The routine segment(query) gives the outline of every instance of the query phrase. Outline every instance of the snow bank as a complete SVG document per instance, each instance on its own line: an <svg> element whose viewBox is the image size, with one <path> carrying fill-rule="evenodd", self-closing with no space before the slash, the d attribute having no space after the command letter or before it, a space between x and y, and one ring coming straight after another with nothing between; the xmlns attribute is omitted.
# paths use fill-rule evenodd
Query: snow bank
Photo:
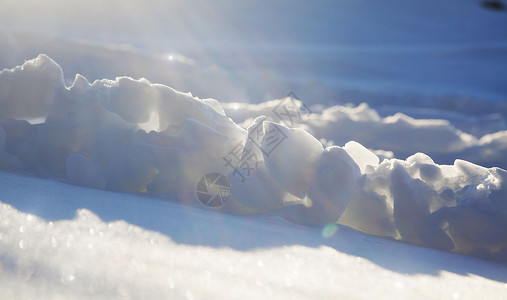
<svg viewBox="0 0 507 300"><path fill-rule="evenodd" d="M382 118L365 104L353 108L336 106L311 115L307 109L301 117L302 103L297 101L284 105L284 99L245 108L246 113L267 114L249 122L246 131L231 120L218 101L211 99L200 99L162 85L126 77L98 80L92 83L78 74L70 87L65 86L61 68L47 56L41 55L22 66L0 72L0 167L8 169L21 169L42 176L61 178L72 184L115 191L151 194L187 204L208 203L219 196L221 205L218 210L237 214L276 213L295 222L316 225L339 222L368 233L402 240L415 244L507 262L507 172L498 168L486 168L458 159L451 165L438 165L426 154L417 153L404 160L386 159L380 162L378 156L365 147L392 151L396 154L423 151L446 155L466 152L471 149L496 145L486 150L502 152L505 148L505 133L501 132L479 139L460 131L444 120L417 120L402 114ZM341 144L354 140L343 147L335 146L325 147L314 136ZM26 120L42 117L43 123L30 124ZM274 111L278 119L269 117L268 110ZM241 111L243 107L237 103L234 109ZM289 128L293 125L306 128Z"/></svg>

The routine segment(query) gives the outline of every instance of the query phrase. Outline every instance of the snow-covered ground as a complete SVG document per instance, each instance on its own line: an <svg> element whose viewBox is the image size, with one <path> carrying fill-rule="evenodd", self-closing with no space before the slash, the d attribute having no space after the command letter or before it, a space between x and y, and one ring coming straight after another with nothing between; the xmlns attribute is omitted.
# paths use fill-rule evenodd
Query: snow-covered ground
<svg viewBox="0 0 507 300"><path fill-rule="evenodd" d="M44 293L49 297L76 297L124 295L134 297L159 297L179 279L184 287L175 296L191 298L213 292L215 297L258 296L247 283L254 278L257 292L284 298L296 294L302 297L316 296L325 298L341 295L368 298L379 293L387 297L413 294L423 298L436 294L420 290L421 280L437 280L439 298L450 292L446 276L467 273L461 267L478 264L487 269L476 277L458 277L467 286L472 281L492 294L473 289L465 292L463 297L498 296L488 285L505 290L505 266L452 255L371 237L335 224L345 224L364 232L421 245L505 262L506 224L506 171L457 160L451 165L437 165L426 154L418 153L404 160L389 158L393 152L372 152L356 142L348 142L343 147L327 145L329 141L319 141L308 132L333 132L337 119L362 125L362 131L347 130L358 138L375 135L380 142L390 133L406 144L451 153L478 141L443 120L415 120L401 114L382 119L364 104L355 108L335 106L313 114L301 102L289 97L257 105L238 104L222 105L245 115L258 114L263 116L244 121L247 131L229 119L220 102L210 99L202 100L161 85L125 77L91 83L78 74L70 87L65 87L61 67L47 56L41 55L21 66L0 73L2 84L0 142L0 161L3 168L83 186L120 192L148 193L179 204L144 197L73 188L62 183L2 173L2 201L15 207L3 206L2 217L2 271L6 278L5 294L21 298ZM248 262L232 266L232 277L236 267L246 283L231 279L232 289L213 285L211 274L227 271L237 256ZM334 269L353 269L352 276L368 277L377 286L364 292L350 291L350 275L338 271L324 280L315 274L332 273ZM223 205L205 212L199 190L208 195L219 195ZM226 191L218 190L207 183L202 187L199 178L223 174L229 179L217 184ZM119 219L123 222L106 225L90 212L81 210L73 221L46 223L71 218L81 207L88 208L106 221ZM166 253L171 253L177 267L174 275L155 258L166 259ZM193 272L204 273L205 288L197 288L188 278L196 278ZM160 268L157 275L166 278L152 289L148 282L155 284L153 264ZM257 272L271 274L267 278L247 270L252 263L258 266ZM302 258L301 267L292 267L291 250L296 260ZM237 217L225 213L245 215L264 214L259 217ZM44 121L35 125L13 118ZM138 276L144 280L140 287L131 284ZM395 282L395 289L387 288L382 281ZM408 279L398 268L405 273L424 273ZM429 261L438 263L427 276ZM16 286L24 286L28 280L30 286L21 293ZM451 297L460 297L461 288L456 288ZM35 217L20 213L16 209L30 211ZM194 269L199 260L207 267ZM92 265L101 259L112 262ZM284 272L300 274L294 279ZM146 246L157 254L147 255ZM284 265L276 267L283 254ZM126 260L132 271L124 271ZM456 271L454 263L464 261ZM284 270L274 274L269 268ZM421 266L409 261L417 258ZM293 223L317 226L308 228ZM343 282L341 289L333 281ZM388 252L377 257L377 251Z"/></svg>
<svg viewBox="0 0 507 300"><path fill-rule="evenodd" d="M483 8L479 0L383 1L226 1L131 1L126 5L111 1L73 1L71 5L56 1L4 0L0 12L0 70L0 119L0 299L174 298L179 299L275 298L418 299L502 299L507 293L507 171L507 35L507 12Z"/></svg>
<svg viewBox="0 0 507 300"><path fill-rule="evenodd" d="M298 226L274 216L239 217L182 205L136 195L120 194L70 186L65 184L1 172L0 204L0 294L3 299L114 299L119 298L142 299L255 299L263 298L289 299L396 299L502 299L507 292L507 266L477 259L413 246L370 236L342 226L324 236L321 228Z"/></svg>

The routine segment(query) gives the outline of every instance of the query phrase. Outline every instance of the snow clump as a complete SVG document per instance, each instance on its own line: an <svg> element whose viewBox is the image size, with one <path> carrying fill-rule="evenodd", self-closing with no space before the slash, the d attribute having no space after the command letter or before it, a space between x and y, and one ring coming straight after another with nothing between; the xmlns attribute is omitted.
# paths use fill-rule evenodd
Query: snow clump
<svg viewBox="0 0 507 300"><path fill-rule="evenodd" d="M503 151L505 135L491 136L482 141L451 126L448 121L416 120L402 114L381 118L366 105L351 108L336 106L311 115L291 128L270 117L268 108L275 107L276 101L256 106L245 105L244 116L250 112L263 113L244 120L243 128L231 119L218 101L211 99L199 99L166 86L126 77L98 80L92 83L78 74L70 87L65 86L62 69L46 55L40 55L21 66L0 72L0 168L29 171L36 175L62 179L71 184L113 191L150 194L190 205L199 205L195 189L200 178L212 172L224 174L231 183L230 199L216 210L237 214L275 213L295 222L311 225L344 224L370 234L406 241L414 244L507 262L507 172L499 168L487 168L462 160L446 165L437 164L428 156L418 152L427 150L442 155L463 152L495 142L497 151ZM396 153L417 153L405 159L386 158L381 161L375 153L363 146L363 142L380 150L390 150ZM329 140L344 147L325 145L314 136Z"/></svg>

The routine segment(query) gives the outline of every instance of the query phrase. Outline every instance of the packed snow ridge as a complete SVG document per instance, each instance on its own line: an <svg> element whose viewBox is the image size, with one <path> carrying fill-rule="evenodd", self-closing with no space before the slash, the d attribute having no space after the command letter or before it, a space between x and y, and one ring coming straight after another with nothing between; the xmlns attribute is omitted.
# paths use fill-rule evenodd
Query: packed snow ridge
<svg viewBox="0 0 507 300"><path fill-rule="evenodd" d="M191 205L198 205L196 187L205 174L223 174L228 178L231 193L224 205L211 209L236 214L276 213L296 223L311 225L340 223L373 235L406 241L413 244L491 259L507 263L507 172L499 167L487 168L457 158L452 165L438 165L427 155L418 152L404 160L393 158L393 154L424 150L450 156L475 151L495 157L505 153L507 133L502 131L478 139L453 127L448 121L416 120L400 114L381 119L375 111L364 105L352 108L338 105L314 114L298 100L284 98L258 105L224 104L212 99L199 99L166 86L126 77L98 80L90 84L84 76L76 75L73 85L66 88L61 67L44 54L20 66L0 71L0 168L30 172L38 176L60 179L75 185L121 192L146 193ZM364 143L370 148L389 151L371 151L353 139ZM229 113L235 120L242 119L241 127L230 118ZM290 113L295 106L298 110L296 115ZM333 142L344 146L330 146Z"/></svg>

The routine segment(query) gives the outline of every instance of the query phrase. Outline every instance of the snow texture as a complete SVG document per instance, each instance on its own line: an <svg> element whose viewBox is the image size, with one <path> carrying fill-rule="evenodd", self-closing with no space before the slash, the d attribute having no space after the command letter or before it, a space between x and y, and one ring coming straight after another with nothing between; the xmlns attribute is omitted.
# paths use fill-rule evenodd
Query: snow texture
<svg viewBox="0 0 507 300"><path fill-rule="evenodd" d="M75 185L120 192L145 193L190 205L199 203L195 191L198 180L208 173L225 174L231 183L231 199L217 209L223 212L246 215L264 213L274 213L294 222L309 225L344 224L364 232L428 247L507 262L507 171L496 167L487 168L459 159L448 165L437 164L428 156L419 152L404 159L391 158L380 161L376 154L360 144L364 143L384 151L387 144L395 154L427 150L432 153L450 155L481 147L499 157L504 150L505 133L500 132L488 138L486 143L460 131L444 120L419 120L400 114L382 118L365 104L354 107L335 106L311 115L297 99L285 98L254 106L245 106L246 113L272 111L277 116L259 116L244 129L231 120L218 101L211 99L202 100L160 84L154 84L145 79L135 80L128 77L98 80L92 83L78 74L70 88L64 84L62 69L46 55L40 55L21 66L0 71L0 142L1 168L27 171L42 177L59 179ZM322 138L345 146L325 146L316 138ZM299 112L295 115L288 111L295 108ZM41 119L42 123L33 122L34 118ZM244 110L240 103L235 110Z"/></svg>
<svg viewBox="0 0 507 300"><path fill-rule="evenodd" d="M495 126L485 122L478 122L477 118L460 119L459 126L468 133L457 128L454 123L438 115L431 119L415 119L402 113L381 117L376 110L364 103L354 107L335 105L314 113L306 117L294 120L295 126L308 129L316 138L326 140L338 145L343 145L352 140L360 143L370 149L392 151L395 157L407 157L419 152L427 153L437 162L441 164L452 164L456 158L462 158L480 165L491 166L507 167L506 162L504 158L507 152L507 131L501 126L499 131L494 131ZM272 109L285 100L279 99L265 103L242 105L238 103L223 103L225 113L237 122L246 126L253 118L259 114L275 117ZM477 131L482 130L494 130L485 134Z"/></svg>
<svg viewBox="0 0 507 300"><path fill-rule="evenodd" d="M138 195L122 194L72 186L57 182L0 172L0 286L1 299L163 299L306 299L310 298L327 299L396 299L409 297L415 299L502 299L507 290L507 268L502 265L446 252L423 248L366 235L342 226L330 230L294 225L274 216L239 217L190 207Z"/></svg>
<svg viewBox="0 0 507 300"><path fill-rule="evenodd" d="M507 176L507 50L507 11L493 10L481 0L367 1L242 0L128 1L75 0L70 4L59 1L3 0L0 12L0 299L264 299L394 299L504 299L507 286ZM219 207L205 206L209 191L220 195ZM201 180L220 179L220 184L204 185L204 200Z"/></svg>

